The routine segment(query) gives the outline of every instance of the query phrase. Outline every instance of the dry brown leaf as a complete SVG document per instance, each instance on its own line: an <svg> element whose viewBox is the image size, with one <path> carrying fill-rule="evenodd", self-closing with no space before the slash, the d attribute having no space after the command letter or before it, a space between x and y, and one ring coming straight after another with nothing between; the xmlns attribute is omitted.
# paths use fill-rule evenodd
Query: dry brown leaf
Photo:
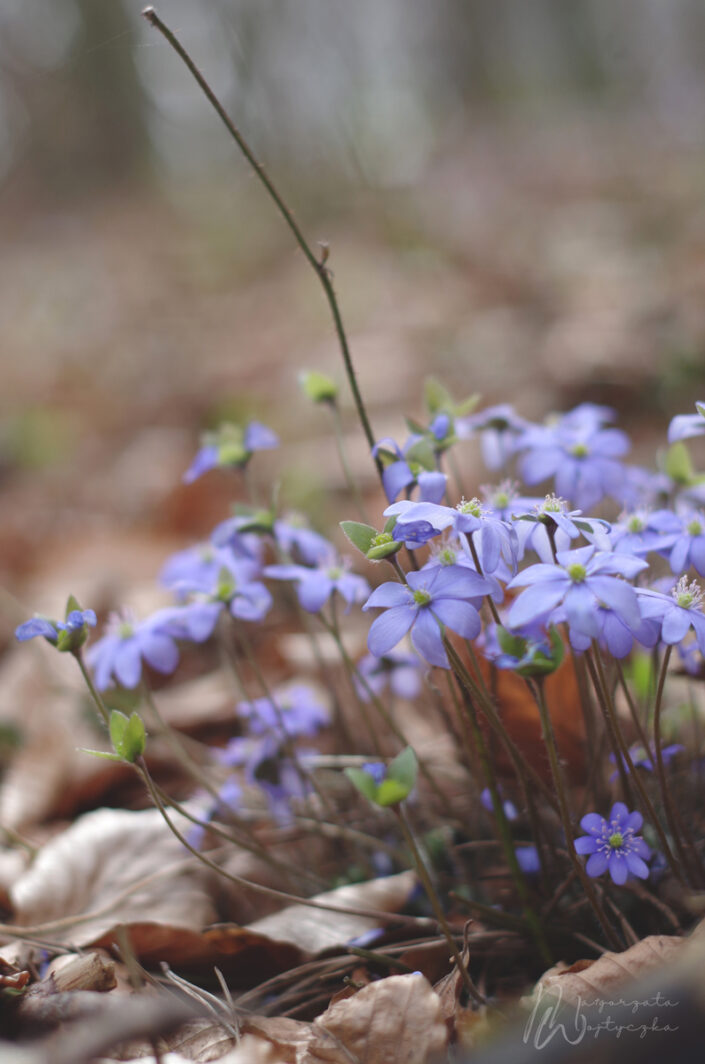
<svg viewBox="0 0 705 1064"><path fill-rule="evenodd" d="M646 975L655 969L669 964L682 949L685 940L678 936L648 936L624 952L618 953L606 952L594 961L578 961L568 967L556 966L545 973L536 985L534 993L543 992L559 995L565 1004L589 1003L595 1000L610 999L616 991L626 983Z"/></svg>
<svg viewBox="0 0 705 1064"><path fill-rule="evenodd" d="M180 843L169 831L157 810L133 811L103 809L85 815L43 847L33 864L15 883L10 892L17 923L24 926L50 923L74 916L84 916L88 918L50 932L53 941L85 945L96 942L117 923L152 922L199 930L215 920L215 912L207 885L212 875L186 854Z"/></svg>
<svg viewBox="0 0 705 1064"><path fill-rule="evenodd" d="M421 1064L443 1051L447 1042L448 1033L441 1011L441 1001L426 979L418 973L392 976L370 984L353 997L333 1004L313 1022L311 1042L296 1064L350 1064L351 1058L358 1064Z"/></svg>
<svg viewBox="0 0 705 1064"><path fill-rule="evenodd" d="M247 929L267 936L275 941L290 943L309 953L314 953L343 945L350 940L380 925L374 918L317 909L301 905L292 905L247 925ZM356 909L373 909L391 913L399 911L416 885L416 876L411 870L396 875L345 886L315 896L312 900L325 904Z"/></svg>

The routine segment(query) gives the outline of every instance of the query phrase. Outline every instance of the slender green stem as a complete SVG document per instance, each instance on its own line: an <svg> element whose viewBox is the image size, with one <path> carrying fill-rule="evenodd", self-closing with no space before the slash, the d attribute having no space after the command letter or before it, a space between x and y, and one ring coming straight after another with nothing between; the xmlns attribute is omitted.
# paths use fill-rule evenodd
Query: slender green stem
<svg viewBox="0 0 705 1064"><path fill-rule="evenodd" d="M341 414L337 402L333 399L326 405L330 407L338 456L348 489L354 501L360 516L363 521L369 524L370 520L360 491L351 469L344 437Z"/></svg>
<svg viewBox="0 0 705 1064"><path fill-rule="evenodd" d="M327 254L317 258L290 210L248 143L227 113L198 67L175 35L150 6L143 11L143 15L151 25L159 31L186 66L233 139L282 216L296 242L322 285L331 313L347 377L362 428L371 452L376 443L358 385L346 335L329 268L326 264ZM376 456L374 460L381 481L383 469L380 459Z"/></svg>
<svg viewBox="0 0 705 1064"><path fill-rule="evenodd" d="M89 673L85 665L80 648L72 652L74 657L77 662L85 682L101 718L108 728L110 723L110 714L101 696L97 690Z"/></svg>
<svg viewBox="0 0 705 1064"><path fill-rule="evenodd" d="M673 837L676 848L685 868L688 868L695 881L703 884L703 870L692 839L686 832L670 793L663 757L661 727L664 687L673 646L668 645L664 653L659 674L654 709L654 748L657 774L668 825ZM687 839L688 850L683 843L683 839Z"/></svg>
<svg viewBox="0 0 705 1064"><path fill-rule="evenodd" d="M594 887L575 851L574 842L574 835L564 782L561 770L552 722L545 699L541 680L537 679L531 686L539 710L545 746L547 751L559 803L561 819L567 845L569 858L582 885L588 900L612 948L621 951L622 945L615 933L604 909L598 898Z"/></svg>
<svg viewBox="0 0 705 1064"><path fill-rule="evenodd" d="M623 757L623 749L626 745L620 732L610 693L599 650L593 640L593 652L588 651L585 656L593 687L606 724L624 799L632 807L634 803L629 775L629 764L631 760L627 750L627 755Z"/></svg>
<svg viewBox="0 0 705 1064"><path fill-rule="evenodd" d="M460 678L456 677L467 711L466 715L473 742L479 758L484 776L490 793L498 836L521 902L526 922L545 962L549 964L553 964L553 958L546 941L544 932L539 919L530 901L525 877L518 860L510 828L499 792L493 767L478 723L475 709L470 693L461 683Z"/></svg>
<svg viewBox="0 0 705 1064"><path fill-rule="evenodd" d="M657 834L665 857L674 875L679 881L683 881L682 872L672 852L665 833L662 828L652 802L635 767L627 744L619 725L615 706L607 685L601 655L597 646L593 645L592 653L605 695L604 701L600 703L608 721L608 725L619 746L616 756L622 763L632 780L642 802L650 822ZM648 751L648 742L645 749Z"/></svg>
<svg viewBox="0 0 705 1064"><path fill-rule="evenodd" d="M401 805L392 808L395 814L407 846L411 854L416 871L429 899L439 925L447 941L464 986L468 995L477 1005L484 1004L484 999L473 983L449 926L446 920L440 900L433 884L424 860L419 851L412 832Z"/></svg>
<svg viewBox="0 0 705 1064"><path fill-rule="evenodd" d="M143 758L139 758L135 765L156 806L170 831L186 849L201 863L222 877L240 886L285 902L321 910L369 917L376 920L404 926L419 926L419 918L387 913L378 910L339 906L317 901L311 898L303 898L274 888L268 887L227 871L193 847L170 819L165 806L154 783Z"/></svg>

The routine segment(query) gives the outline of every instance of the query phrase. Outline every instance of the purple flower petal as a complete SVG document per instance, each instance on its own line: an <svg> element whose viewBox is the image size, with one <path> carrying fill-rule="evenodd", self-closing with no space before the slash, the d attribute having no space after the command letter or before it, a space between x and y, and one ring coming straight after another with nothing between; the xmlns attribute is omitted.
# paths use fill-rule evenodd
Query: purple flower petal
<svg viewBox="0 0 705 1064"><path fill-rule="evenodd" d="M595 813L588 813L580 821L581 827L592 835L599 836L602 832L604 825L604 818Z"/></svg>
<svg viewBox="0 0 705 1064"><path fill-rule="evenodd" d="M598 845L597 839L592 836L583 836L576 839L574 843L575 849L578 854L585 855L595 853Z"/></svg>
<svg viewBox="0 0 705 1064"><path fill-rule="evenodd" d="M625 859L629 872L639 878L645 879L649 877L649 868L641 858L635 852L626 852Z"/></svg>
<svg viewBox="0 0 705 1064"><path fill-rule="evenodd" d="M425 608L418 611L418 617L411 630L411 641L415 648L422 657L431 664L448 669L449 665L446 653L443 644L440 628L429 609Z"/></svg>
<svg viewBox="0 0 705 1064"><path fill-rule="evenodd" d="M479 635L481 628L481 623L479 615L472 605L466 602L445 598L447 599L434 600L429 609L443 624L467 640L473 640Z"/></svg>
<svg viewBox="0 0 705 1064"><path fill-rule="evenodd" d="M381 657L396 646L409 630L416 619L417 611L413 605L406 604L392 607L383 614L376 618L370 628L367 641L368 649L377 657Z"/></svg>
<svg viewBox="0 0 705 1064"><path fill-rule="evenodd" d="M407 588L403 584L392 581L383 584L375 589L362 607L363 610L379 607L390 607L410 604L411 600L411 596Z"/></svg>
<svg viewBox="0 0 705 1064"><path fill-rule="evenodd" d="M603 851L598 851L590 856L586 864L586 871L588 875L594 878L604 874L608 867L608 855Z"/></svg>
<svg viewBox="0 0 705 1064"><path fill-rule="evenodd" d="M613 851L608 859L609 873L614 883L618 885L622 885L626 882L629 872L626 855L617 851Z"/></svg>
<svg viewBox="0 0 705 1064"><path fill-rule="evenodd" d="M528 588L519 595L510 609L508 617L508 623L510 628L520 628L546 616L563 598L565 587L564 583L558 583L554 586L540 585Z"/></svg>
<svg viewBox="0 0 705 1064"><path fill-rule="evenodd" d="M666 613L663 620L661 634L661 638L666 644L671 645L678 643L684 638L691 626L691 617L688 610L678 606L674 603L673 607Z"/></svg>

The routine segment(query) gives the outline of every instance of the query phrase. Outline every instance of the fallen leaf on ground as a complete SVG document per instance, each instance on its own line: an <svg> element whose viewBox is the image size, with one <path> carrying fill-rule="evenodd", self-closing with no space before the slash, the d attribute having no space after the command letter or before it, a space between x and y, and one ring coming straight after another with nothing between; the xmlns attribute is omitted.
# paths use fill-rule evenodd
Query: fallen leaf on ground
<svg viewBox="0 0 705 1064"><path fill-rule="evenodd" d="M328 911L297 904L288 906L280 911L264 917L247 925L247 930L259 933L277 941L290 943L309 953L316 953L330 948L339 947L367 931L379 926L379 922L372 917ZM315 896L310 900L342 908L361 909L373 909L388 913L399 912L416 884L416 876L411 870L396 875L344 886Z"/></svg>
<svg viewBox="0 0 705 1064"><path fill-rule="evenodd" d="M539 980L534 990L560 995L565 1004L586 1004L595 1000L610 999L620 987L656 969L669 964L682 949L685 940L678 936L648 936L624 952L619 953L605 952L595 961L578 961L562 970L557 966L547 971ZM534 995L527 1000L530 1005Z"/></svg>
<svg viewBox="0 0 705 1064"><path fill-rule="evenodd" d="M324 1061L333 1064L350 1064L351 1058L358 1064L421 1064L444 1050L448 1037L439 998L425 978L418 973L392 976L366 986L353 997L331 1005L312 1025L312 1039L300 1064L317 1064Z"/></svg>
<svg viewBox="0 0 705 1064"><path fill-rule="evenodd" d="M44 846L31 866L12 887L10 893L17 923L23 926L59 923L49 936L53 942L86 945L96 942L117 923L152 922L199 930L215 921L216 915L208 884L213 875L192 859L168 829L157 810L133 811L102 809L85 815ZM187 827L187 822L172 813L172 817L182 830Z"/></svg>

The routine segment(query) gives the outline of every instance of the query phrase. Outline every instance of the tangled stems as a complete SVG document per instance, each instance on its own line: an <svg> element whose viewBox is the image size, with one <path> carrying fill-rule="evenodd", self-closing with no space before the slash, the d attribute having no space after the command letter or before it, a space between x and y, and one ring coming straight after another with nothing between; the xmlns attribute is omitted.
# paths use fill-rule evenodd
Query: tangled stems
<svg viewBox="0 0 705 1064"><path fill-rule="evenodd" d="M569 857L594 912L612 948L620 952L623 946L615 933L593 885L575 851L573 831L564 782L561 771L553 727L544 694L542 680L540 677L529 683L539 710L544 741L548 756L557 796L562 824L567 844Z"/></svg>
<svg viewBox="0 0 705 1064"><path fill-rule="evenodd" d="M318 260L290 210L245 139L225 110L201 72L178 39L150 5L142 13L149 23L159 31L186 66L232 137L282 216L302 252L322 285L331 313L344 364L346 374L363 431L371 453L376 443L359 388L339 307L333 286L331 274L326 264L327 253ZM374 460L381 482L383 469L380 458L375 456Z"/></svg>
<svg viewBox="0 0 705 1064"><path fill-rule="evenodd" d="M689 846L687 852L681 840L685 833L672 798L666 777L665 766L662 750L661 720L664 687L672 648L669 644L665 650L660 669L654 709L654 744L656 769L667 821L675 842L678 853L685 867L689 868L696 881L703 882L703 871L696 855L692 839L688 838Z"/></svg>
<svg viewBox="0 0 705 1064"><path fill-rule="evenodd" d="M608 685L599 648L594 644L592 650L586 655L596 693L611 734L617 745L615 752L617 765L621 767L623 775L629 774L629 778L633 781L642 802L657 835L664 855L674 875L679 881L683 882L682 872L672 852L666 836L661 826L652 802L635 767L627 744L620 729L614 704Z"/></svg>
<svg viewBox="0 0 705 1064"><path fill-rule="evenodd" d="M478 1005L484 1004L485 1000L474 985L446 920L440 901L433 885L424 861L419 851L401 804L392 808L406 844L411 854L415 868L428 897L439 925L447 942L468 996Z"/></svg>

